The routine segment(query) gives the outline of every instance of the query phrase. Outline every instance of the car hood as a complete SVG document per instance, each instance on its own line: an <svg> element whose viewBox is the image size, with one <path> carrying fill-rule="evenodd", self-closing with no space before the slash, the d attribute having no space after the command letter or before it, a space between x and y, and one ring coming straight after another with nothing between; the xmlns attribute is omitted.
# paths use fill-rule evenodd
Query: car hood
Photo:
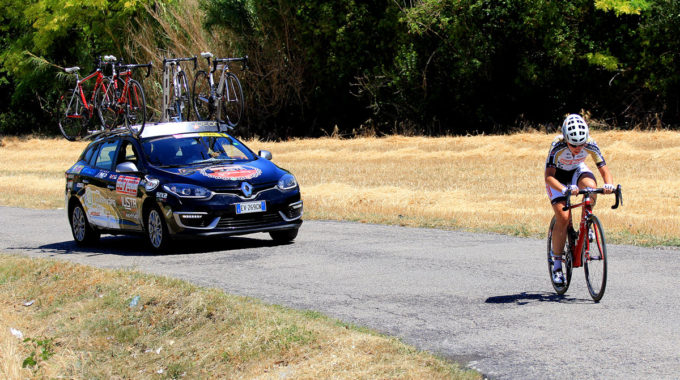
<svg viewBox="0 0 680 380"><path fill-rule="evenodd" d="M196 184L210 189L221 188L239 188L242 182L246 181L254 185L277 182L286 171L279 168L271 162L265 159L258 159L253 161L233 163L220 163L212 165L204 165L189 166L178 168L154 168L164 177L167 182L176 182Z"/></svg>

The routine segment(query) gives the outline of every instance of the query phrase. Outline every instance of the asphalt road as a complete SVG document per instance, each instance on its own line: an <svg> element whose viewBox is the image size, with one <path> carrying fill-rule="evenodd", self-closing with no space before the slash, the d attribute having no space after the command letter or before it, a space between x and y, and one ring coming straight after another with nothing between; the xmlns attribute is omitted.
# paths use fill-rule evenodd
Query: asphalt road
<svg viewBox="0 0 680 380"><path fill-rule="evenodd" d="M37 257L63 259L98 267L127 268L185 279L200 285L220 288L230 293L255 297L270 303L311 310L399 337L421 349L428 350L478 370L493 379L594 378L680 378L680 279L680 250L609 245L609 279L602 303L594 304L587 293L582 269L576 269L570 290L563 298L555 295L548 280L544 241L495 235L325 221L305 221L295 243L275 246L266 234L179 244L178 254L155 256L144 251L142 238L106 236L96 248L80 249L73 243L64 210L32 210L0 207L0 251Z"/></svg>

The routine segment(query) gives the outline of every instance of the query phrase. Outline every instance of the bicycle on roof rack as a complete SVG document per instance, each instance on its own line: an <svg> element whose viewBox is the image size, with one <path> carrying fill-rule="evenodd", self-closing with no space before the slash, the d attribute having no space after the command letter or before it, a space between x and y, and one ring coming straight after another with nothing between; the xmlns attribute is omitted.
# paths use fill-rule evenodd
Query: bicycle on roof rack
<svg viewBox="0 0 680 380"><path fill-rule="evenodd" d="M100 116L106 130L112 131L122 124L124 129L127 129L134 137L138 137L143 131L147 118L145 97L143 88L140 83L132 78L132 70L136 68L147 68L146 78L150 75L151 70L153 66L151 61L147 64L124 64L120 61L113 65L112 75L102 88L102 92L99 105Z"/></svg>
<svg viewBox="0 0 680 380"><path fill-rule="evenodd" d="M80 79L79 74L80 67L76 66L63 69L66 73L75 75L75 84L74 88L68 90L59 97L57 105L57 113L58 123L60 131L65 138L70 141L75 141L106 130L99 109L99 103L97 94L102 90L107 80L102 71L103 65L110 64L116 60L115 56L107 55L99 58L95 61L95 70L90 74L84 78ZM92 121L96 111L99 118L100 124L98 128L93 128ZM90 84L92 79L95 79L94 86ZM87 90L90 92L89 98L86 94Z"/></svg>
<svg viewBox="0 0 680 380"><path fill-rule="evenodd" d="M201 56L206 59L210 68L209 72L199 71L196 75L193 85L193 103L197 119L202 121L215 119L220 123L232 127L236 126L240 121L243 113L244 105L244 98L241 84L238 78L230 69L229 64L233 62L242 62L244 71L247 69L248 56L237 58L213 58L213 54L209 52L202 52ZM216 70L221 70L219 82L215 84L214 74Z"/></svg>
<svg viewBox="0 0 680 380"><path fill-rule="evenodd" d="M571 194L567 194L566 204L563 208L564 212L569 210L569 222L567 226L567 237L564 250L563 269L565 277L564 283L558 284L553 281L552 270L554 263L551 253L553 228L556 222L555 216L552 220L548 232L547 247L547 258L549 274L553 288L560 295L564 294L569 287L572 275L572 269L583 266L587 285L591 297L595 302L599 302L603 296L606 287L607 273L607 254L604 231L601 223L592 210L593 202L591 194L604 194L603 188L586 188L579 190L578 194L584 194L582 202L572 206L570 199ZM571 217L571 209L582 207L581 219L578 232L574 229ZM614 192L616 199L612 209L616 209L623 204L621 185L618 185Z"/></svg>
<svg viewBox="0 0 680 380"><path fill-rule="evenodd" d="M187 61L193 61L194 65L194 71L197 67L197 56L185 58L165 58L163 61L163 85L162 83L163 98L161 122L172 121L185 121L189 120L191 112L191 103L192 99L189 90L186 72L181 67L180 62Z"/></svg>

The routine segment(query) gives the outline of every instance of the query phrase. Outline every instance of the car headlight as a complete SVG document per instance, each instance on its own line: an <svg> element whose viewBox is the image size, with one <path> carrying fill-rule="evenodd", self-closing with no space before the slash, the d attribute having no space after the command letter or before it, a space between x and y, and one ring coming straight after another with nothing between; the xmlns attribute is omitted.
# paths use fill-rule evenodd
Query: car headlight
<svg viewBox="0 0 680 380"><path fill-rule="evenodd" d="M285 174L279 179L277 187L281 190L289 190L293 189L298 186L298 184L295 178L292 174Z"/></svg>
<svg viewBox="0 0 680 380"><path fill-rule="evenodd" d="M207 198L211 196L211 191L203 187L189 184L171 183L163 185L164 189L169 192L183 198Z"/></svg>

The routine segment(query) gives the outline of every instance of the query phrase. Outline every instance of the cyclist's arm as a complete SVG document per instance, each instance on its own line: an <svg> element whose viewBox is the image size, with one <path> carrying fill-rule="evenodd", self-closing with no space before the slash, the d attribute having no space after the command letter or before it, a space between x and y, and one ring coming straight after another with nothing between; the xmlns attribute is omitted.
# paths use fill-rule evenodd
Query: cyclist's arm
<svg viewBox="0 0 680 380"><path fill-rule="evenodd" d="M613 184L613 179L607 165L606 164L604 165L598 168L598 169L603 179L605 184ZM609 190L609 191L605 189L605 193L610 193L613 191Z"/></svg>

